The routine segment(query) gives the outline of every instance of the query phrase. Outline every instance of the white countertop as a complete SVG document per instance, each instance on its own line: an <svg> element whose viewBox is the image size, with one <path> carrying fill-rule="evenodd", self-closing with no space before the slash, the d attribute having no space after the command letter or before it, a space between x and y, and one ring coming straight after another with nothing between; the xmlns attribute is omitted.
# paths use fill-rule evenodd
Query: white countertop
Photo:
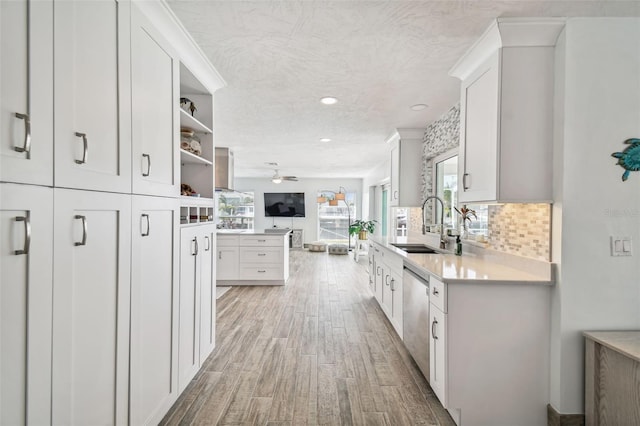
<svg viewBox="0 0 640 426"><path fill-rule="evenodd" d="M584 336L601 344L626 356L640 362L640 331L634 331L602 331L584 332Z"/></svg>
<svg viewBox="0 0 640 426"><path fill-rule="evenodd" d="M252 229L217 229L216 232L217 234L236 235L270 235L283 236L291 232L291 229L286 229L274 228L276 229L262 230L263 231Z"/></svg>
<svg viewBox="0 0 640 426"><path fill-rule="evenodd" d="M373 236L372 241L403 257L404 263L406 267L420 274L428 273L435 276L447 284L478 283L493 284L510 283L549 285L553 284L552 273L552 264L531 259L519 258L510 255L498 256L494 254L484 256L468 253L458 256L449 251L441 251L436 247L431 246L442 253L426 254L409 254L391 245L391 243L409 243L424 244L424 241L415 240L404 238L396 240L377 237Z"/></svg>

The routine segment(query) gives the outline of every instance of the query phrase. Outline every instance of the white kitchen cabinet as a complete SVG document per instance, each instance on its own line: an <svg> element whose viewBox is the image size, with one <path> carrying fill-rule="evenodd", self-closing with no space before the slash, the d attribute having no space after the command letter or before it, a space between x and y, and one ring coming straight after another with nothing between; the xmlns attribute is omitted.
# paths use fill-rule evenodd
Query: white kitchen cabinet
<svg viewBox="0 0 640 426"><path fill-rule="evenodd" d="M391 322L401 339L403 338L403 286L402 273L392 269L390 275L390 282L389 287L391 291L391 300L390 304Z"/></svg>
<svg viewBox="0 0 640 426"><path fill-rule="evenodd" d="M564 20L555 18L533 19L499 18L458 62L449 74L461 80L461 134L459 154L459 177L462 187L459 196L459 202L552 202L552 168L554 69L554 47L558 36L564 26Z"/></svg>
<svg viewBox="0 0 640 426"><path fill-rule="evenodd" d="M7 425L30 424L51 424L51 329L53 274L53 189L28 185L0 184L0 345L2 349L0 360L0 424Z"/></svg>
<svg viewBox="0 0 640 426"><path fill-rule="evenodd" d="M442 404L444 408L448 408L447 391L447 353L446 349L447 345L447 316L435 303L430 303L430 325L429 360L430 374L429 383L434 392Z"/></svg>
<svg viewBox="0 0 640 426"><path fill-rule="evenodd" d="M381 273L380 285L382 287L380 291L382 293L381 297L378 301L382 309L398 334L402 339L403 333L402 287L402 282L403 260L399 255L390 251L383 247L379 247L379 251L377 268Z"/></svg>
<svg viewBox="0 0 640 426"><path fill-rule="evenodd" d="M54 181L56 187L76 188L131 193L131 108L130 85L130 4L127 0L110 0L106 1L60 1L54 3L54 68L55 152Z"/></svg>
<svg viewBox="0 0 640 426"><path fill-rule="evenodd" d="M396 129L387 141L391 146L390 194L390 206L401 207L417 207L421 206L422 200L422 195L420 191L420 181L419 177L422 169L422 143L424 135L424 129Z"/></svg>
<svg viewBox="0 0 640 426"><path fill-rule="evenodd" d="M131 329L131 368L130 403L131 423L137 425L158 423L178 397L177 377L178 321L179 245L179 200L170 198L134 196L132 202Z"/></svg>
<svg viewBox="0 0 640 426"><path fill-rule="evenodd" d="M215 247L214 243L215 225L200 225L198 226L182 227L180 234L180 262L179 319L178 381L179 393L183 390L197 372L215 344L215 283L213 279Z"/></svg>
<svg viewBox="0 0 640 426"><path fill-rule="evenodd" d="M238 236L232 235L217 235L217 246L216 269L216 280L234 280L238 278L239 272L239 243Z"/></svg>
<svg viewBox="0 0 640 426"><path fill-rule="evenodd" d="M52 385L52 423L68 425L127 424L128 418L130 299L131 207L131 195L60 189L54 190L55 205L54 210L54 263Z"/></svg>
<svg viewBox="0 0 640 426"><path fill-rule="evenodd" d="M0 4L0 109L0 181L52 186L53 181L53 89L51 82L53 71L53 1L1 1Z"/></svg>
<svg viewBox="0 0 640 426"><path fill-rule="evenodd" d="M136 194L145 194L167 196L178 196L180 179L178 147L179 123L179 63L176 55L168 42L134 4L131 11L131 97L132 113L135 118L132 123L132 192Z"/></svg>

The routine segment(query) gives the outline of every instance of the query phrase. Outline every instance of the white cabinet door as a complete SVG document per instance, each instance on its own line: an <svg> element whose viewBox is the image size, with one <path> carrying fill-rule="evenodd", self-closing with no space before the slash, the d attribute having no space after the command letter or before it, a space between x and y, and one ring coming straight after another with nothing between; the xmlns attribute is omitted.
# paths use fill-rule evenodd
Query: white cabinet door
<svg viewBox="0 0 640 426"><path fill-rule="evenodd" d="M391 278L391 271L386 264L383 267L383 277L382 300L382 307L390 320L392 317L392 301Z"/></svg>
<svg viewBox="0 0 640 426"><path fill-rule="evenodd" d="M158 424L178 396L177 381L178 308L179 252L179 200L168 198L134 196L132 204L132 245L131 338L131 392L130 401L131 423L136 425L149 424Z"/></svg>
<svg viewBox="0 0 640 426"><path fill-rule="evenodd" d="M30 424L51 424L51 321L52 305L53 189L24 185L0 184L0 345L2 352L0 359L0 424L7 425Z"/></svg>
<svg viewBox="0 0 640 426"><path fill-rule="evenodd" d="M448 404L446 391L447 373L447 337L446 316L435 304L430 304L430 331L431 333L429 350L430 354L429 365L430 363L430 385L436 395L446 409Z"/></svg>
<svg viewBox="0 0 640 426"><path fill-rule="evenodd" d="M384 273L383 265L377 254L374 265L375 273L374 281L375 287L375 297L379 304L382 306L383 301Z"/></svg>
<svg viewBox="0 0 640 426"><path fill-rule="evenodd" d="M131 70L132 112L134 119L132 123L132 192L138 194L145 194L175 196L179 196L179 178L178 145L179 119L178 115L179 97L179 83L178 60L167 42L134 4L132 10L131 49Z"/></svg>
<svg viewBox="0 0 640 426"><path fill-rule="evenodd" d="M461 202L470 201L495 200L497 195L498 120L499 70L499 56L497 52L477 72L474 78L464 82L462 88L462 100L463 110L460 117L466 117L462 129L459 167L462 171L463 190L458 194Z"/></svg>
<svg viewBox="0 0 640 426"><path fill-rule="evenodd" d="M390 280L391 298L391 321L399 336L403 339L403 299L402 276L392 271Z"/></svg>
<svg viewBox="0 0 640 426"><path fill-rule="evenodd" d="M398 143L395 143L391 150L391 156L390 187L390 195L389 202L390 206L399 206L400 188L400 148Z"/></svg>
<svg viewBox="0 0 640 426"><path fill-rule="evenodd" d="M19 0L0 2L0 177L1 181L44 185L51 186L53 182L53 87L51 83L53 72L53 1L35 1Z"/></svg>
<svg viewBox="0 0 640 426"><path fill-rule="evenodd" d="M239 247L217 246L216 271L216 280L237 280L239 275Z"/></svg>
<svg viewBox="0 0 640 426"><path fill-rule="evenodd" d="M131 213L131 195L59 189L54 189L55 204L54 211L54 265L52 384L52 424L75 425L124 424L128 422L130 295Z"/></svg>
<svg viewBox="0 0 640 426"><path fill-rule="evenodd" d="M130 45L130 5L128 1L106 0L102 1L60 1L54 3L54 28L55 148L54 182L57 187L89 189L131 193L131 159Z"/></svg>
<svg viewBox="0 0 640 426"><path fill-rule="evenodd" d="M215 347L215 327L216 305L216 294L215 269L216 261L215 257L216 251L215 244L216 230L214 225L207 225L199 227L201 239L202 237L202 249L200 253L201 261L200 292L200 337L199 346L200 356L199 365L202 365L206 359Z"/></svg>
<svg viewBox="0 0 640 426"><path fill-rule="evenodd" d="M199 346L200 298L200 281L201 273L199 252L203 249L198 226L181 228L180 245L179 322L179 337L178 368L179 376L178 380L179 392L183 390L199 369L199 359L200 351Z"/></svg>

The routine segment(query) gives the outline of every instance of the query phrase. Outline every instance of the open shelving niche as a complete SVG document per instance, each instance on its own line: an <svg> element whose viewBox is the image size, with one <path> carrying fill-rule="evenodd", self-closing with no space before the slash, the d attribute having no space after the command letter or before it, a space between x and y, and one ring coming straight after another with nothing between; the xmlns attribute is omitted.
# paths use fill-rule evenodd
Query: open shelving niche
<svg viewBox="0 0 640 426"><path fill-rule="evenodd" d="M214 133L213 96L190 71L184 64L180 64L180 98L185 97L191 100L196 106L193 117L190 112L180 107L180 128L191 128L200 140L203 155L199 156L180 148L181 182L190 185L200 196L181 196L180 223L184 225L194 225L204 223L213 223L215 219L215 206L214 195L215 191L214 172L215 156Z"/></svg>

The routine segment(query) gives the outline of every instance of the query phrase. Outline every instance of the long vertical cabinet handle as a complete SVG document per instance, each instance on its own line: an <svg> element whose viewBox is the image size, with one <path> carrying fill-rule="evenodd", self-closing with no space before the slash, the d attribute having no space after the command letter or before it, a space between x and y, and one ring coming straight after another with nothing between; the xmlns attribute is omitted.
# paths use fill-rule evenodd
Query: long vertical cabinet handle
<svg viewBox="0 0 640 426"><path fill-rule="evenodd" d="M24 142L22 147L14 147L14 151L21 152L30 153L31 147L31 133L30 118L28 114L22 114L16 112L15 117L24 121L25 134L24 138Z"/></svg>
<svg viewBox="0 0 640 426"><path fill-rule="evenodd" d="M221 260L221 255L222 253L219 249L218 255L218 259Z"/></svg>
<svg viewBox="0 0 640 426"><path fill-rule="evenodd" d="M205 251L209 251L211 247L210 239L209 236L206 236L204 237L207 244L206 243Z"/></svg>
<svg viewBox="0 0 640 426"><path fill-rule="evenodd" d="M141 232L141 236L144 237L146 237L150 235L150 216L147 214L142 214L141 217L146 219L146 232Z"/></svg>
<svg viewBox="0 0 640 426"><path fill-rule="evenodd" d="M86 133L75 132L75 136L82 138L83 144L83 155L82 160L77 160L76 158L75 162L78 164L84 164L87 162L88 154L88 142Z"/></svg>
<svg viewBox="0 0 640 426"><path fill-rule="evenodd" d="M463 176L463 190L465 190L465 191L469 189L469 186L467 184L467 178L469 175L469 173L464 173Z"/></svg>
<svg viewBox="0 0 640 426"><path fill-rule="evenodd" d="M25 240L24 245L22 250L15 250L14 253L16 255L24 255L29 254L31 238L31 227L30 220L28 216L22 217L16 217L15 220L17 222L23 222L25 230Z"/></svg>
<svg viewBox="0 0 640 426"><path fill-rule="evenodd" d="M390 285L391 291L395 291L396 290L394 285L395 281L395 280L393 277L390 282Z"/></svg>
<svg viewBox="0 0 640 426"><path fill-rule="evenodd" d="M434 340L438 340L438 338L435 333L435 327L438 323L438 321L434 318L431 329L431 334Z"/></svg>
<svg viewBox="0 0 640 426"><path fill-rule="evenodd" d="M147 171L145 174L143 171L142 175L143 177L147 177L150 176L151 162L151 158L149 154L142 154L142 157L147 159Z"/></svg>
<svg viewBox="0 0 640 426"><path fill-rule="evenodd" d="M74 218L82 221L83 232L82 241L80 242L76 242L75 241L74 246L82 246L86 245L88 229L87 226L87 221L86 216L80 215L75 215Z"/></svg>
<svg viewBox="0 0 640 426"><path fill-rule="evenodd" d="M194 237L192 241L194 242L194 252L192 254L193 256L197 256L199 251L198 243L197 238Z"/></svg>

